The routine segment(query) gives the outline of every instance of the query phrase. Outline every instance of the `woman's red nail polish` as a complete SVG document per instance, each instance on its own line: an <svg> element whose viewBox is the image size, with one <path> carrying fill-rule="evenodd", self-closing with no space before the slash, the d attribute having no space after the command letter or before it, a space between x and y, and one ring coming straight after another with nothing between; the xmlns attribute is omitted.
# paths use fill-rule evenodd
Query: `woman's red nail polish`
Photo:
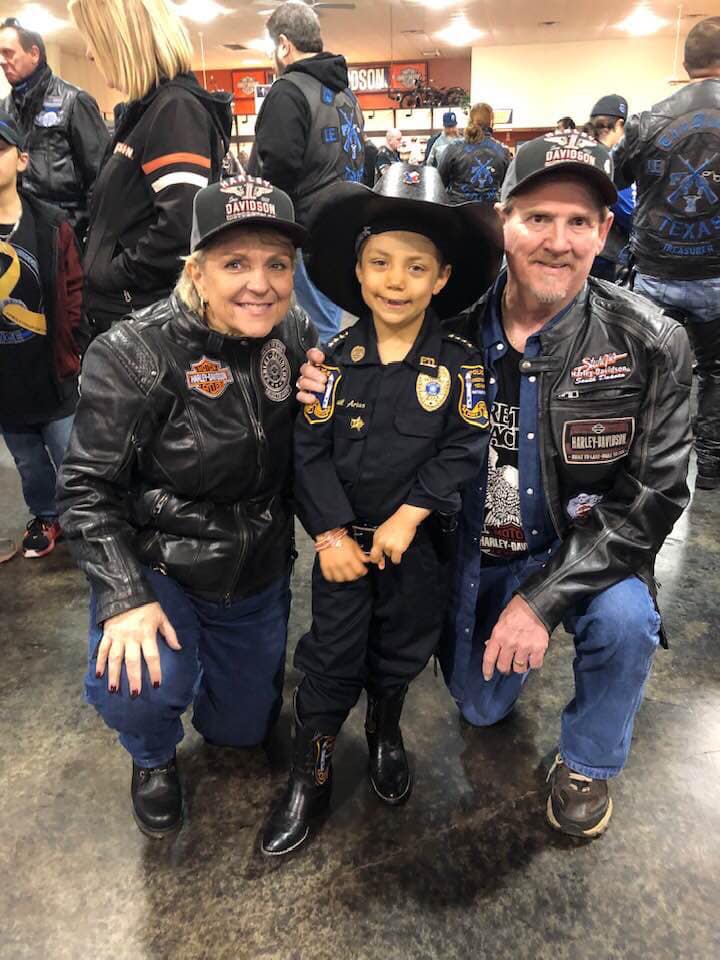
<svg viewBox="0 0 720 960"><path fill-rule="evenodd" d="M99 679L102 677L102 673L98 671L96 671L96 678Z"/></svg>
<svg viewBox="0 0 720 960"><path fill-rule="evenodd" d="M139 695L139 690L134 690L131 692L131 696L133 699L138 697Z"/></svg>
<svg viewBox="0 0 720 960"><path fill-rule="evenodd" d="M160 682L158 681L154 681L153 683L153 687L154 689L158 689L160 686Z"/></svg>
<svg viewBox="0 0 720 960"><path fill-rule="evenodd" d="M117 687L114 685L110 685L109 689L111 694L117 692Z"/></svg>

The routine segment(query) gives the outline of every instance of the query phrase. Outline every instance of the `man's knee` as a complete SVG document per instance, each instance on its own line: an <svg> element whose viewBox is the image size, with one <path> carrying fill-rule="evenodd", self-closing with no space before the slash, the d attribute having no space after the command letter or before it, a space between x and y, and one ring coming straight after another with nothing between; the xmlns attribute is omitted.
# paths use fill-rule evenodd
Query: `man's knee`
<svg viewBox="0 0 720 960"><path fill-rule="evenodd" d="M606 645L618 646L629 644L635 647L656 647L659 639L660 618L647 586L638 577L629 577L604 590L591 600L583 617L578 618L577 626L581 632L591 632Z"/></svg>

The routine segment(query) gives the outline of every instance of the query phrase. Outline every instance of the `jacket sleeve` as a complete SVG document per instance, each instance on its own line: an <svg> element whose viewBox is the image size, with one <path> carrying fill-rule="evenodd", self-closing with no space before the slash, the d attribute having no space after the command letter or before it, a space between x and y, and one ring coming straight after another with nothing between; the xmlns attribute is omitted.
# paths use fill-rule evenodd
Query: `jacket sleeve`
<svg viewBox="0 0 720 960"><path fill-rule="evenodd" d="M90 341L90 332L83 308L83 288L84 284L80 250L75 233L68 222L62 222L59 228L59 253L62 266L58 276L58 283L63 283L63 290L59 292L58 302L61 309L58 319L59 325L59 338L65 348L71 348L78 357L83 355Z"/></svg>
<svg viewBox="0 0 720 960"><path fill-rule="evenodd" d="M70 121L70 136L74 161L81 174L83 188L90 195L98 175L103 158L110 141L110 135L101 115L96 101L84 91L80 91L75 98ZM88 209L90 204L90 197L88 196Z"/></svg>
<svg viewBox="0 0 720 960"><path fill-rule="evenodd" d="M285 192L294 200L298 184L301 177L311 123L309 107L301 91L291 82L278 80L273 86L261 109L257 124L254 145L249 163L249 172L253 175L260 176Z"/></svg>
<svg viewBox="0 0 720 960"><path fill-rule="evenodd" d="M335 379L328 389L326 410L330 413L317 415L324 402L319 399L317 404L306 405L296 420L294 440L294 488L297 513L302 524L309 534L314 537L325 531L346 525L354 520L354 513L333 463L333 421L336 393L342 377L342 368L337 366L330 354L326 360L326 366Z"/></svg>
<svg viewBox="0 0 720 960"><path fill-rule="evenodd" d="M440 159L438 170L442 181L445 187L449 186L452 161L454 151L451 144L444 152Z"/></svg>
<svg viewBox="0 0 720 960"><path fill-rule="evenodd" d="M585 523L574 526L545 567L522 584L517 593L524 598L551 632L572 605L582 597L595 594L634 574L643 567L652 567L657 553L689 501L689 493L686 480L691 443L690 418L691 360L687 334L678 324L672 324L652 359L646 398L638 419L637 430L625 467L619 474L613 487L593 509Z"/></svg>
<svg viewBox="0 0 720 960"><path fill-rule="evenodd" d="M639 131L640 119L638 115L634 115L628 121L624 129L624 136L611 152L614 168L614 181L616 186L621 189L629 186L637 180L638 176Z"/></svg>
<svg viewBox="0 0 720 960"><path fill-rule="evenodd" d="M109 286L116 290L138 287L152 289L157 285L158 275L162 276L163 285L168 274L179 273L181 265L179 257L189 252L194 198L199 189L208 185L213 165L213 138L217 136L211 117L199 101L176 97L163 102L149 124L139 161L154 205L155 219L133 247L124 249L112 262L109 272Z"/></svg>
<svg viewBox="0 0 720 960"><path fill-rule="evenodd" d="M97 596L97 622L155 600L155 595L144 576L133 546L134 530L129 521L127 497L136 460L135 439L147 415L149 393L156 376L150 356L145 363L138 363L121 354L108 338L137 336L117 330L97 339L88 350L83 367L82 392L67 453L58 477L57 500L61 523L75 559L92 584Z"/></svg>
<svg viewBox="0 0 720 960"><path fill-rule="evenodd" d="M460 491L469 482L478 475L487 451L490 435L487 400L479 399L472 413L467 412L464 381L466 372L471 372L474 377L482 376L484 397L484 371L480 354L467 356L465 363L453 370L453 380L444 430L439 440L437 454L424 463L418 472L415 482L405 502L409 505L441 513L458 513L461 507Z"/></svg>

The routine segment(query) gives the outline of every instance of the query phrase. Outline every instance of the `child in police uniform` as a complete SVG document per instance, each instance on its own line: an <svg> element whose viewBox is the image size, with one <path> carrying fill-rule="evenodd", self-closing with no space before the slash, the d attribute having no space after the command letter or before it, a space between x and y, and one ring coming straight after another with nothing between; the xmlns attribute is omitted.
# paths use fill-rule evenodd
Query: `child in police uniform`
<svg viewBox="0 0 720 960"><path fill-rule="evenodd" d="M478 473L487 448L489 423L481 354L473 344L443 329L439 321L470 305L493 280L499 266L502 234L494 212L478 202L450 206L436 169L393 165L373 190L354 183L338 184L318 215L311 236L308 268L314 284L334 301L360 319L326 345L325 392L299 416L295 436L295 493L299 518L314 539L317 553L312 582L313 623L296 650L295 664L304 674L295 697L296 728L293 764L287 791L265 826L261 849L268 855L288 854L308 838L310 818L328 808L331 788L331 759L335 737L363 689L367 689L366 727L371 785L381 800L393 805L407 801L412 783L398 722L409 683L422 671L437 646L445 607L450 553L447 534L460 507L460 488Z"/></svg>

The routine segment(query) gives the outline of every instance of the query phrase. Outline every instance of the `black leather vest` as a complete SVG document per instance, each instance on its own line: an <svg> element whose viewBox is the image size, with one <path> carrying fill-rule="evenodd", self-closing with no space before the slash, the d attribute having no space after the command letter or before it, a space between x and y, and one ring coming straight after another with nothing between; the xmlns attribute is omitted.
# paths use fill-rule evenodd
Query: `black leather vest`
<svg viewBox="0 0 720 960"><path fill-rule="evenodd" d="M280 79L292 83L300 89L309 104L312 120L305 155L303 172L295 194L296 219L306 226L312 218L312 210L328 187L339 181L363 182L364 171L363 115L355 97L348 88L338 92L325 86L308 74L292 71Z"/></svg>
<svg viewBox="0 0 720 960"><path fill-rule="evenodd" d="M691 85L655 106L640 118L637 173L638 200L634 221L632 247L639 272L663 278L697 279L720 276L720 80L708 80Z"/></svg>

